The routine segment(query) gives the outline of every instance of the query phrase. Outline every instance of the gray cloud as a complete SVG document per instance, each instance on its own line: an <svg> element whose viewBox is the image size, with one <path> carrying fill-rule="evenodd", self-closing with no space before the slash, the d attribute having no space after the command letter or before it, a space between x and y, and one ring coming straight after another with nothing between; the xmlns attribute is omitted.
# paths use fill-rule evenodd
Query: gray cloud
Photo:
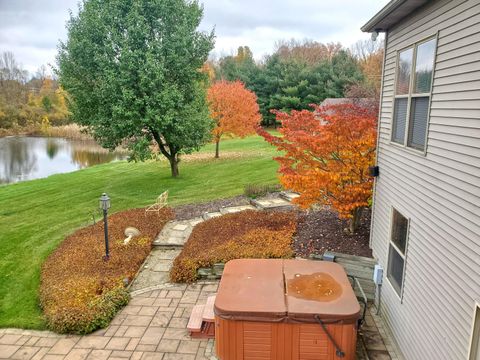
<svg viewBox="0 0 480 360"><path fill-rule="evenodd" d="M232 53L238 46L249 45L257 59L272 51L275 41L294 38L301 39L308 38L323 42L339 41L348 47L358 39L369 37L358 29L389 0L337 0L333 1L309 0L203 0L204 8L204 19L200 28L209 30L215 27L217 37L215 51L217 55ZM66 36L65 24L69 16L69 9L76 12L78 0L0 0L0 51L12 51L27 70L33 72L41 65L55 62L56 48L60 39L64 40Z"/></svg>

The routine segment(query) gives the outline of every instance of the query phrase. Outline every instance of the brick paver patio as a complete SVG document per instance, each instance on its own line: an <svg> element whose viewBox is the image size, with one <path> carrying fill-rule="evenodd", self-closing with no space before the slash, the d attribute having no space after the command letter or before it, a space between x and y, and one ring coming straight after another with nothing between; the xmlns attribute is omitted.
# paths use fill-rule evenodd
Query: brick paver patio
<svg viewBox="0 0 480 360"><path fill-rule="evenodd" d="M11 329L0 329L0 359L51 360L112 360L116 359L147 360L209 360L212 353L213 340L194 340L189 337L186 327L191 310L195 304L204 304L209 296L217 292L218 282L212 281L188 285L175 285L167 284L139 291L133 293L130 303L115 317L110 326L87 336L64 336L44 331L31 331Z"/></svg>
<svg viewBox="0 0 480 360"><path fill-rule="evenodd" d="M110 326L86 336L66 336L44 331L33 331L14 329L0 329L0 359L51 360L105 360L109 359L154 360L216 360L213 349L214 341L190 339L186 327L191 310L195 304L205 304L208 296L216 293L218 286L217 281L203 281L192 285L165 284L133 292L131 302L113 319ZM357 360L396 360L401 358L396 355L395 347L381 320L371 309L368 313L360 334L357 352Z"/></svg>

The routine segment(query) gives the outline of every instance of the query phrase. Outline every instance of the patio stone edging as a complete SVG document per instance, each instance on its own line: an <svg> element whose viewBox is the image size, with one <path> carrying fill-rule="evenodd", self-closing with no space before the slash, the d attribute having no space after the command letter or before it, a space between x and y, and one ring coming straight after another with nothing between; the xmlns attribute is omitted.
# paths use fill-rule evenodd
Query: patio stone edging
<svg viewBox="0 0 480 360"><path fill-rule="evenodd" d="M131 297L133 298L135 297L151 291L160 290L185 290L188 286L189 285L185 284L165 283L163 284L155 285L137 290L130 292ZM206 281L202 280L195 283L195 284L206 285L210 285L218 283L215 281Z"/></svg>

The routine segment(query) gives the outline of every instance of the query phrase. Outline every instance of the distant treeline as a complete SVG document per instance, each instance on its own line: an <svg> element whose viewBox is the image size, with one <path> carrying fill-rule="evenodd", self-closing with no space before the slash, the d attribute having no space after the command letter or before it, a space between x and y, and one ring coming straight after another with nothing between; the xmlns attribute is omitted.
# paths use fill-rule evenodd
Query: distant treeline
<svg viewBox="0 0 480 360"><path fill-rule="evenodd" d="M277 43L273 54L267 56L260 61L255 61L252 53L248 46L238 48L237 54L210 60L206 67L211 79L240 80L245 83L246 87L256 93L263 119L263 124L269 126L274 124L276 118L270 111L275 109L284 111L310 109L309 105L313 103L318 104L326 98L353 97L360 98L377 98L379 93L383 52L381 41L374 42L366 40L358 42L349 49L344 48L340 43L334 43L324 44L309 40L300 41L292 40Z"/></svg>
<svg viewBox="0 0 480 360"><path fill-rule="evenodd" d="M377 98L379 93L383 50L381 42L359 41L348 50L338 43L324 44L309 40L300 41L293 40L276 43L274 54L265 56L261 61L256 61L248 46L239 47L236 55L224 56L218 59L209 60L204 69L208 72L212 82L216 80L242 81L248 89L256 93L263 119L261 124L268 126L275 125L275 117L271 111L275 109L284 111L310 109L310 103L318 104L326 98L352 97L363 98ZM20 66L11 52L0 53L0 134L22 132L35 132L53 126L69 124L69 114L66 103L66 93L52 76L48 76L44 65L32 76Z"/></svg>
<svg viewBox="0 0 480 360"><path fill-rule="evenodd" d="M35 132L42 128L47 128L51 125L55 126L64 125L69 122L69 115L66 103L66 92L60 88L56 80L47 74L46 66L42 66L32 78L27 71L22 68L16 60L13 53L9 52L5 52L0 55L0 136L2 133Z"/></svg>

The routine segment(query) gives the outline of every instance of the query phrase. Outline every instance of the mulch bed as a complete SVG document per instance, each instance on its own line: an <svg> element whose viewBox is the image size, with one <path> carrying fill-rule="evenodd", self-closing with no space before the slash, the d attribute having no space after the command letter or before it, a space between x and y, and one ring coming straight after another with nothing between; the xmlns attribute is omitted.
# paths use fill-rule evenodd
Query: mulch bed
<svg viewBox="0 0 480 360"><path fill-rule="evenodd" d="M193 218L202 216L205 212L217 212L220 208L225 207L248 205L249 203L249 198L243 195L224 199L219 199L208 202L192 204L183 205L177 206L173 208L175 215L176 220L188 220Z"/></svg>
<svg viewBox="0 0 480 360"><path fill-rule="evenodd" d="M106 325L115 314L128 300L128 293L124 286L131 281L143 262L150 252L153 240L169 220L173 219L174 215L170 209L166 208L157 213L146 214L144 209L134 209L120 212L109 216L110 259L106 262L103 258L105 251L103 222L80 229L67 237L54 252L50 255L42 266L40 292L40 301L49 328L59 333L75 333L84 334ZM124 245L125 236L124 231L128 227L134 227L140 231L140 235Z"/></svg>
<svg viewBox="0 0 480 360"><path fill-rule="evenodd" d="M358 231L352 235L343 230L348 227L347 221L339 219L336 213L328 210L323 209L309 212L303 212L300 217L294 242L294 249L297 255L303 257L307 257L311 254L321 255L326 251L330 251L365 257L372 257L372 253L369 247L370 221L371 211L366 209L363 213Z"/></svg>
<svg viewBox="0 0 480 360"><path fill-rule="evenodd" d="M226 207L241 206L250 204L250 198L244 195L240 195L234 197L221 199L217 199L212 201L200 203L196 203L176 206L177 207L172 208L175 213L175 220L188 220L193 218L202 216L205 212L218 212L221 208ZM269 193L261 197L263 198L273 199L279 197L279 191L274 193Z"/></svg>
<svg viewBox="0 0 480 360"><path fill-rule="evenodd" d="M364 210L359 228L356 234L351 235L343 230L348 227L347 221L339 219L335 212L325 209L309 211L298 211L298 221L297 232L294 240L293 247L297 256L302 257L308 257L312 254L320 255L327 251L331 251L360 256L372 257L372 253L369 247L370 221L371 212L369 208ZM221 199L208 202L178 206L173 209L177 220L186 220L195 217L201 216L206 212L214 212L223 207L245 205L249 204L249 198L243 195L231 198ZM279 193L270 193L262 197L271 198L278 198ZM270 211L283 212L277 210Z"/></svg>

